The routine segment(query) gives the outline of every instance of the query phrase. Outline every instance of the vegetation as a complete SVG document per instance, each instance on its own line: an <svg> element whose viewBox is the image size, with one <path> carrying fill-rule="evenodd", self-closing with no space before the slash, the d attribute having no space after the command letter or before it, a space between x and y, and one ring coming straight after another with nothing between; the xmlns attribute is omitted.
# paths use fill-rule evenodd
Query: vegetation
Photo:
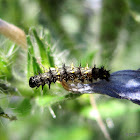
<svg viewBox="0 0 140 140"><path fill-rule="evenodd" d="M92 68L95 63L98 67L103 65L112 72L124 69L137 69L140 67L139 63L140 55L139 39L140 33L140 18L140 4L139 0L117 0L104 0L101 5L99 0L96 6L89 1L61 0L61 2L58 0L20 1L14 0L10 1L6 0L0 0L0 11L2 19L24 30L27 37L25 41L21 36L19 39L22 43L12 41L1 35L0 36L0 123L0 139L4 140L13 139L30 139L35 140L39 139L44 140L49 139L53 140L64 139L84 140L101 139L126 139L137 139L140 137L129 136L130 133L135 133L139 134L139 121L140 107L126 100L119 100L97 94L92 95L84 94L74 94L64 90L60 83L51 84L51 90L46 85L42 91L41 87L37 89L31 89L29 86L29 78L34 75L56 65L60 68L63 63L70 66L72 62L76 67L81 63L83 67L88 63Z"/></svg>

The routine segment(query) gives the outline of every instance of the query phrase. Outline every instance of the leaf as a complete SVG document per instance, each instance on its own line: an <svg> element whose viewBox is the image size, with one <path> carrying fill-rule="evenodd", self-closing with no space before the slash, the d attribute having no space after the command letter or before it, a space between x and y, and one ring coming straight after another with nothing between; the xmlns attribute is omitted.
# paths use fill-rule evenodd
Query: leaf
<svg viewBox="0 0 140 140"><path fill-rule="evenodd" d="M37 43L39 48L41 58L41 62L45 67L49 68L50 67L54 67L54 61L51 50L50 37L49 32L46 32L46 36L48 36L48 38L47 42L48 40L47 44L48 43L46 47L45 45L41 39L39 37L34 27L32 30Z"/></svg>
<svg viewBox="0 0 140 140"><path fill-rule="evenodd" d="M41 106L45 107L48 106L52 106L50 105L55 104L59 102L64 100L66 98L63 96L52 96L46 95L48 96L39 97L38 96L36 100L38 105Z"/></svg>
<svg viewBox="0 0 140 140"><path fill-rule="evenodd" d="M28 115L31 110L31 106L30 99L24 99L21 103L17 108L17 110L20 114L21 112L21 115Z"/></svg>

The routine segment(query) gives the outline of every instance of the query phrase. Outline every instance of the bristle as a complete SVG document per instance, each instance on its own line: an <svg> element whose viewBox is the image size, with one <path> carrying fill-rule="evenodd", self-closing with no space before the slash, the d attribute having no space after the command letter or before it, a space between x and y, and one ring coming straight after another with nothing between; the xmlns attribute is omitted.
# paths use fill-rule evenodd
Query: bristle
<svg viewBox="0 0 140 140"><path fill-rule="evenodd" d="M75 69L74 68L74 64L72 62L71 64L71 70Z"/></svg>
<svg viewBox="0 0 140 140"><path fill-rule="evenodd" d="M85 70L89 69L88 63L85 68Z"/></svg>
<svg viewBox="0 0 140 140"><path fill-rule="evenodd" d="M55 64L55 69L57 73L59 71L57 66Z"/></svg>
<svg viewBox="0 0 140 140"><path fill-rule="evenodd" d="M45 85L42 85L42 91L44 86Z"/></svg>

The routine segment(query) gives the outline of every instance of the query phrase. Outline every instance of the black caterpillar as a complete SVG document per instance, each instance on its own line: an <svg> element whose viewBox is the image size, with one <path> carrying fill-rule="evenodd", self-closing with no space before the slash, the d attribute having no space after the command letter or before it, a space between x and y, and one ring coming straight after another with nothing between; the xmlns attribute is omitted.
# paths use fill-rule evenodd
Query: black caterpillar
<svg viewBox="0 0 140 140"><path fill-rule="evenodd" d="M52 82L55 83L56 81L72 83L83 83L83 84L87 83L91 83L94 81L92 80L97 80L99 79L109 81L109 79L110 75L109 70L104 69L104 67L98 68L97 69L95 65L93 68L89 68L87 64L87 67L83 68L81 66L77 67L75 67L72 65L71 67L65 66L65 64L61 67L63 68L57 68L59 67L49 69L49 71L44 73L40 73L39 75L32 76L29 80L29 86L32 88L37 87L37 88L42 85L42 91L45 84L48 84L50 90L50 86Z"/></svg>

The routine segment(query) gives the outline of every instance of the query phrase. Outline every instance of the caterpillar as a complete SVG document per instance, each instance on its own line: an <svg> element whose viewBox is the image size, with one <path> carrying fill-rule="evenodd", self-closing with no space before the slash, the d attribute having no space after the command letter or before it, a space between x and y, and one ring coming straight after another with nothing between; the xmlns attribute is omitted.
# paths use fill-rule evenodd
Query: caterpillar
<svg viewBox="0 0 140 140"><path fill-rule="evenodd" d="M50 87L51 83L55 83L57 81L61 82L63 86L66 90L68 90L70 89L66 86L65 85L66 83L71 84L77 83L86 84L91 83L98 80L104 80L109 81L109 79L110 75L109 70L106 70L103 65L101 68L96 68L95 64L93 68L89 68L88 65L85 67L84 68L80 66L78 67L74 67L73 64L70 66L65 66L65 64L63 64L62 68L54 67L56 68L49 68L49 70L48 71L44 73L40 73L37 75L30 77L29 82L29 86L32 88L36 87L37 88L41 86L42 86L42 91L45 84L48 84L50 90Z"/></svg>

